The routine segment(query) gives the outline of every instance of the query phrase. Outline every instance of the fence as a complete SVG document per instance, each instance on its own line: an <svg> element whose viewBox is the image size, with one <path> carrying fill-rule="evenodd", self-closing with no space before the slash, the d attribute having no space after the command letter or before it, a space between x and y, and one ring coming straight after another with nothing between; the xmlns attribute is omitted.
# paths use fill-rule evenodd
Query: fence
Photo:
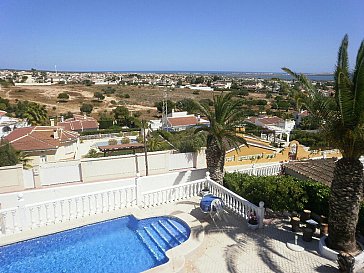
<svg viewBox="0 0 364 273"><path fill-rule="evenodd" d="M226 207L243 218L248 219L250 213L255 212L258 217L259 223L259 227L263 227L264 211L264 204L262 201L259 207L253 204L210 179L208 172L206 178L160 188L155 190L143 191L143 180L138 175L135 179L135 184L127 186L114 188L65 198L61 198L43 202L33 203L25 205L22 192L18 196L18 206L0 210L0 226L1 234L11 234L48 225L62 223L107 212L121 210L129 207L138 206L146 209L150 207L166 204L193 197L199 195L202 189L207 185L211 193L221 198L224 202ZM153 180L158 183L158 176Z"/></svg>
<svg viewBox="0 0 364 273"><path fill-rule="evenodd" d="M0 210L0 226L2 234L16 233L22 231L52 224L62 223L66 221L70 221L97 214L118 210L136 205L136 189L134 185L95 192L89 194L77 195L66 198L56 199L51 201L35 203L24 206L24 200L22 194L18 194L18 207Z"/></svg>
<svg viewBox="0 0 364 273"><path fill-rule="evenodd" d="M250 168L240 169L235 170L235 172L243 173L245 174L257 176L265 176L278 175L281 173L282 169L282 163L276 163L272 164L263 166L257 166L253 164Z"/></svg>
<svg viewBox="0 0 364 273"><path fill-rule="evenodd" d="M142 206L143 208L160 205L164 204L178 201L184 199L190 198L199 194L203 188L206 179L201 179L195 181L175 186L162 188L157 190L149 191L142 194Z"/></svg>
<svg viewBox="0 0 364 273"><path fill-rule="evenodd" d="M259 207L250 202L242 197L229 190L223 186L210 179L207 172L207 179L209 190L214 196L220 197L223 201L225 206L238 215L244 218L244 219L248 219L250 214L253 213L257 216L259 224L259 228L263 228L264 212L264 202L261 201L259 204Z"/></svg>

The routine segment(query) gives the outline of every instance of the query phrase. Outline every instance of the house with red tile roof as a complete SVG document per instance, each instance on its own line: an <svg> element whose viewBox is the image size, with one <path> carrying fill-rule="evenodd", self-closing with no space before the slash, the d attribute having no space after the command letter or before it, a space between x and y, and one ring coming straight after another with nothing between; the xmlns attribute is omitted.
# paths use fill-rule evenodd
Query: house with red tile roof
<svg viewBox="0 0 364 273"><path fill-rule="evenodd" d="M172 131L180 131L185 130L189 128L203 125L207 126L209 125L209 121L202 119L198 114L197 118L195 115L191 114L190 115L185 112L174 112L172 109L172 113L167 116L164 127Z"/></svg>
<svg viewBox="0 0 364 273"><path fill-rule="evenodd" d="M60 126L67 130L79 132L87 131L91 131L98 130L99 126L99 124L95 118L89 117L85 115L80 115L74 114L73 117L65 120L64 121L62 116L61 121L57 123L57 126Z"/></svg>
<svg viewBox="0 0 364 273"><path fill-rule="evenodd" d="M7 141L17 150L25 152L32 162L30 164L34 166L37 165L48 162L56 162L58 161L74 159L78 150L79 140L79 134L76 132L70 131L58 126L33 126L31 127L20 128L16 129L4 138Z"/></svg>

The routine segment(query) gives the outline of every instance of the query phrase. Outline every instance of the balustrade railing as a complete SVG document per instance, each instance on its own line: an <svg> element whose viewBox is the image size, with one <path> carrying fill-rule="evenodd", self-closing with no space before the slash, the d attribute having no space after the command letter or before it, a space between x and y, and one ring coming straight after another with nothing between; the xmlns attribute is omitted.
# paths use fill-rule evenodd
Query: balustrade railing
<svg viewBox="0 0 364 273"><path fill-rule="evenodd" d="M18 194L18 206L6 209L0 209L0 234L10 234L22 231L55 224L67 222L98 214L119 210L133 206L138 206L146 208L174 202L193 197L199 195L204 188L208 187L212 194L221 198L224 202L225 206L238 215L248 220L250 213L254 213L258 216L259 226L263 227L264 211L264 203L262 202L257 206L219 184L210 179L208 173L205 179L197 180L170 187L161 188L143 193L138 185L139 176L137 176L135 184L130 186L122 187L59 199L25 205L22 194Z"/></svg>
<svg viewBox="0 0 364 273"><path fill-rule="evenodd" d="M27 205L23 205L20 198L18 207L8 209L0 210L0 228L2 234L16 233L24 230L33 229L38 227L60 223L77 219L97 214L119 210L136 205L136 186L131 186L116 188L104 191L93 192L93 193L74 196L68 198L56 199L51 201L35 203Z"/></svg>
<svg viewBox="0 0 364 273"><path fill-rule="evenodd" d="M276 163L278 164L274 164L265 166L261 166L257 167L253 165L251 168L241 169L236 170L236 172L237 172L250 175L259 176L265 176L278 175L280 174L282 169L282 164L280 163Z"/></svg>
<svg viewBox="0 0 364 273"><path fill-rule="evenodd" d="M142 207L148 207L155 206L167 203L174 202L196 196L200 193L204 186L206 179L202 179L182 184L170 187L167 187L156 190L146 192L142 194Z"/></svg>
<svg viewBox="0 0 364 273"><path fill-rule="evenodd" d="M250 214L253 213L257 216L260 228L263 227L264 213L264 202L259 202L259 207L240 196L221 185L217 183L209 178L207 178L208 185L210 193L216 196L221 198L223 201L225 206L238 215L248 220Z"/></svg>

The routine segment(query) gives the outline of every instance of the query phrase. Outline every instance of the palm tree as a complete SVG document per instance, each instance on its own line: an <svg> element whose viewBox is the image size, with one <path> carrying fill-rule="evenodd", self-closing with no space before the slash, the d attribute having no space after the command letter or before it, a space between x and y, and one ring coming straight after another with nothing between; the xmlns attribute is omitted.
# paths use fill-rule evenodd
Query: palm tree
<svg viewBox="0 0 364 273"><path fill-rule="evenodd" d="M239 102L236 100L232 100L232 94L230 93L225 95L223 94L213 97L213 110L207 105L198 103L198 107L202 115L203 115L209 120L210 124L209 126L203 126L195 130L195 134L201 131L207 132L207 143L206 156L207 168L210 173L210 177L215 181L223 185L225 154L228 146L232 146L237 149L240 144L247 144L245 140L242 136L236 134L236 127L240 125L242 120L242 116L239 107Z"/></svg>
<svg viewBox="0 0 364 273"><path fill-rule="evenodd" d="M306 106L312 115L321 121L321 128L329 143L334 147L338 148L342 154L342 158L335 163L334 176L331 187L331 194L329 204L329 236L327 242L328 246L333 249L350 253L354 252L357 247L355 237L356 226L358 221L358 215L363 193L363 166L359 159L364 153L364 41L362 42L357 55L356 65L353 73L349 73L348 56L347 52L348 42L348 35L344 36L338 54L338 60L335 73L335 97L326 97L320 92L315 87L303 74L299 75L284 67L283 70L290 74L299 81L308 93L308 99L306 102Z"/></svg>

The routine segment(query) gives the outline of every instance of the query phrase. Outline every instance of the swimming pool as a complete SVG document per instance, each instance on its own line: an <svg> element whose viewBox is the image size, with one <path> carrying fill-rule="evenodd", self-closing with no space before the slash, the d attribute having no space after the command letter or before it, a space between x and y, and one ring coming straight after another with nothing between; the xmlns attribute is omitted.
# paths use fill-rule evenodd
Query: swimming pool
<svg viewBox="0 0 364 273"><path fill-rule="evenodd" d="M5 273L69 273L88 273L92 272L119 273L126 272L131 273L144 271L169 261L164 252L188 240L190 229L186 223L176 217L157 217L140 220L131 215L77 228L5 246L0 247L0 272Z"/></svg>

